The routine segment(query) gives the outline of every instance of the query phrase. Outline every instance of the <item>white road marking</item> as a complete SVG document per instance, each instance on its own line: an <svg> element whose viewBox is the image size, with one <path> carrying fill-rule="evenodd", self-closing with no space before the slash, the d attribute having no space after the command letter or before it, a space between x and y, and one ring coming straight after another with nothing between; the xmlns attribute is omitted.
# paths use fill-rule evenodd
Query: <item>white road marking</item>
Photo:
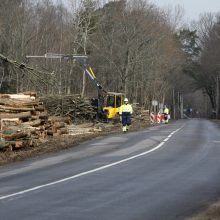
<svg viewBox="0 0 220 220"><path fill-rule="evenodd" d="M124 159L110 164L106 165L87 171L81 173L65 178L52 182L45 184L41 185L31 188L25 190L10 194L2 196L0 196L0 200L2 200L20 195L41 189L46 187L51 186L68 181L83 176L96 172L102 170L106 169L131 160L135 159L140 157L151 153L162 147L165 143L168 140L177 132L182 128L182 127L174 131L169 135L170 137L163 140L160 144L150 150L144 152L130 157Z"/></svg>
<svg viewBox="0 0 220 220"><path fill-rule="evenodd" d="M213 140L214 143L220 143L220 141L216 140Z"/></svg>

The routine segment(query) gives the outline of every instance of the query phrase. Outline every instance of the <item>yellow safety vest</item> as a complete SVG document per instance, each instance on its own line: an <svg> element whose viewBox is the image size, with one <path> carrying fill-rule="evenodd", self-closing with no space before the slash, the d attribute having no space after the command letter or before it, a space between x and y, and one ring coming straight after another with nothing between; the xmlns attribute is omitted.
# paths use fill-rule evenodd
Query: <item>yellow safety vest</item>
<svg viewBox="0 0 220 220"><path fill-rule="evenodd" d="M169 109L167 108L165 108L164 111L165 114L169 114Z"/></svg>
<svg viewBox="0 0 220 220"><path fill-rule="evenodd" d="M119 112L120 116L123 112L127 112L132 114L133 112L132 106L129 104L123 104L120 108Z"/></svg>

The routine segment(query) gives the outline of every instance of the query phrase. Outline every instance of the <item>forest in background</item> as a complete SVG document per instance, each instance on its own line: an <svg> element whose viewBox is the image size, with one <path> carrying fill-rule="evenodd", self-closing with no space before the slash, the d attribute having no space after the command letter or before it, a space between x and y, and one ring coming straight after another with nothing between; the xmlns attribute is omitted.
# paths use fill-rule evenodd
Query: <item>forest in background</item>
<svg viewBox="0 0 220 220"><path fill-rule="evenodd" d="M97 0L70 0L68 5L58 4L51 0L41 0L37 1L29 0L5 0L0 2L0 53L7 57L39 70L37 75L22 68L16 69L3 59L0 59L0 93L18 93L24 91L35 91L42 95L62 95L79 94L90 97L96 96L97 92L92 82L82 71L77 62L55 59L27 59L26 55L43 55L47 53L66 54L79 54L88 55L88 62L92 67L99 81L107 91L124 92L131 102L147 108L151 107L152 100L156 100L160 103L166 104L173 110L175 109L177 117L180 117L180 110L182 101L186 110L191 108L200 116L219 115L220 37L220 18L219 14L206 13L200 16L199 20L187 25L183 23L183 10L177 6L174 11L165 11L157 7L149 1L139 0L124 0L104 2Z"/></svg>

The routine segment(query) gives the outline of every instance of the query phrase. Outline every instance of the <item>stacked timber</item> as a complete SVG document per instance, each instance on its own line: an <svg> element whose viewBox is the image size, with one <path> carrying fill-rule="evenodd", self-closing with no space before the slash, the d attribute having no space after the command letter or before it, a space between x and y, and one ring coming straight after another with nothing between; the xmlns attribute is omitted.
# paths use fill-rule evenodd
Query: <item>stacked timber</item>
<svg viewBox="0 0 220 220"><path fill-rule="evenodd" d="M46 140L48 133L51 135L57 134L56 135L65 133L66 124L64 121L67 119L59 119L62 126L54 123L54 121L49 120L49 115L42 102L37 97L36 93L30 92L19 94L0 94L0 125L1 129L0 148L8 147L12 148L18 148L28 146L37 146ZM60 129L54 129L55 127Z"/></svg>
<svg viewBox="0 0 220 220"><path fill-rule="evenodd" d="M78 122L78 123L86 121L90 121L94 120L97 113L96 109L91 104L91 103L90 99L84 98L83 98L79 95L69 95L67 96L52 96L42 97L41 100L43 101L44 105L48 111L49 115L53 115L58 116L65 117L67 116L71 118L72 122Z"/></svg>
<svg viewBox="0 0 220 220"><path fill-rule="evenodd" d="M72 122L71 121L69 117L50 116L48 120L49 124L51 125L49 129L47 130L47 134L50 135L56 136L64 134L68 134L68 130L67 125L68 125Z"/></svg>

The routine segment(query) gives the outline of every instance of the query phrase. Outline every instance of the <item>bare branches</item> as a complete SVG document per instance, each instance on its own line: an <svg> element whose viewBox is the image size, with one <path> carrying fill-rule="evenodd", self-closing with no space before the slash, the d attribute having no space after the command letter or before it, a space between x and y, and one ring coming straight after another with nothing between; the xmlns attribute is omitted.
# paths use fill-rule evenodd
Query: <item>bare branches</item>
<svg viewBox="0 0 220 220"><path fill-rule="evenodd" d="M52 78L51 75L52 77L51 73L49 73L37 70L29 66L24 63L20 63L16 61L10 59L1 54L0 53L0 58L1 62L6 63L7 63L13 67L11 68L13 68L17 69L18 73L19 71L23 78L25 74L27 80L29 79L30 81L36 85L41 86L43 82L44 85L49 85L53 86L54 84L50 79Z"/></svg>
<svg viewBox="0 0 220 220"><path fill-rule="evenodd" d="M0 19L0 40L0 52L8 57L1 56L2 67L0 71L1 88L20 91L27 87L42 93L55 93L64 94L79 93L91 96L96 95L96 91L90 83L85 83L80 69L72 62L67 61L39 60L31 60L31 64L34 68L7 58L12 57L17 60L23 60L26 55L41 55L49 52L67 54L89 54L89 59L99 80L110 91L124 92L141 105L156 92L161 99L167 94L172 84L171 75L179 73L184 59L180 46L175 39L173 26L180 24L183 13L182 8L176 8L175 13L166 13L161 11L149 1L141 0L135 0L105 1L101 6L100 1L88 0L71 0L73 8L68 10L60 4L56 4L51 0L43 0L36 3L23 0L19 0L20 4L11 5L14 14L7 8L8 18L4 18L4 6L0 8ZM172 24L170 19L172 14ZM6 0L4 4L10 1Z"/></svg>

